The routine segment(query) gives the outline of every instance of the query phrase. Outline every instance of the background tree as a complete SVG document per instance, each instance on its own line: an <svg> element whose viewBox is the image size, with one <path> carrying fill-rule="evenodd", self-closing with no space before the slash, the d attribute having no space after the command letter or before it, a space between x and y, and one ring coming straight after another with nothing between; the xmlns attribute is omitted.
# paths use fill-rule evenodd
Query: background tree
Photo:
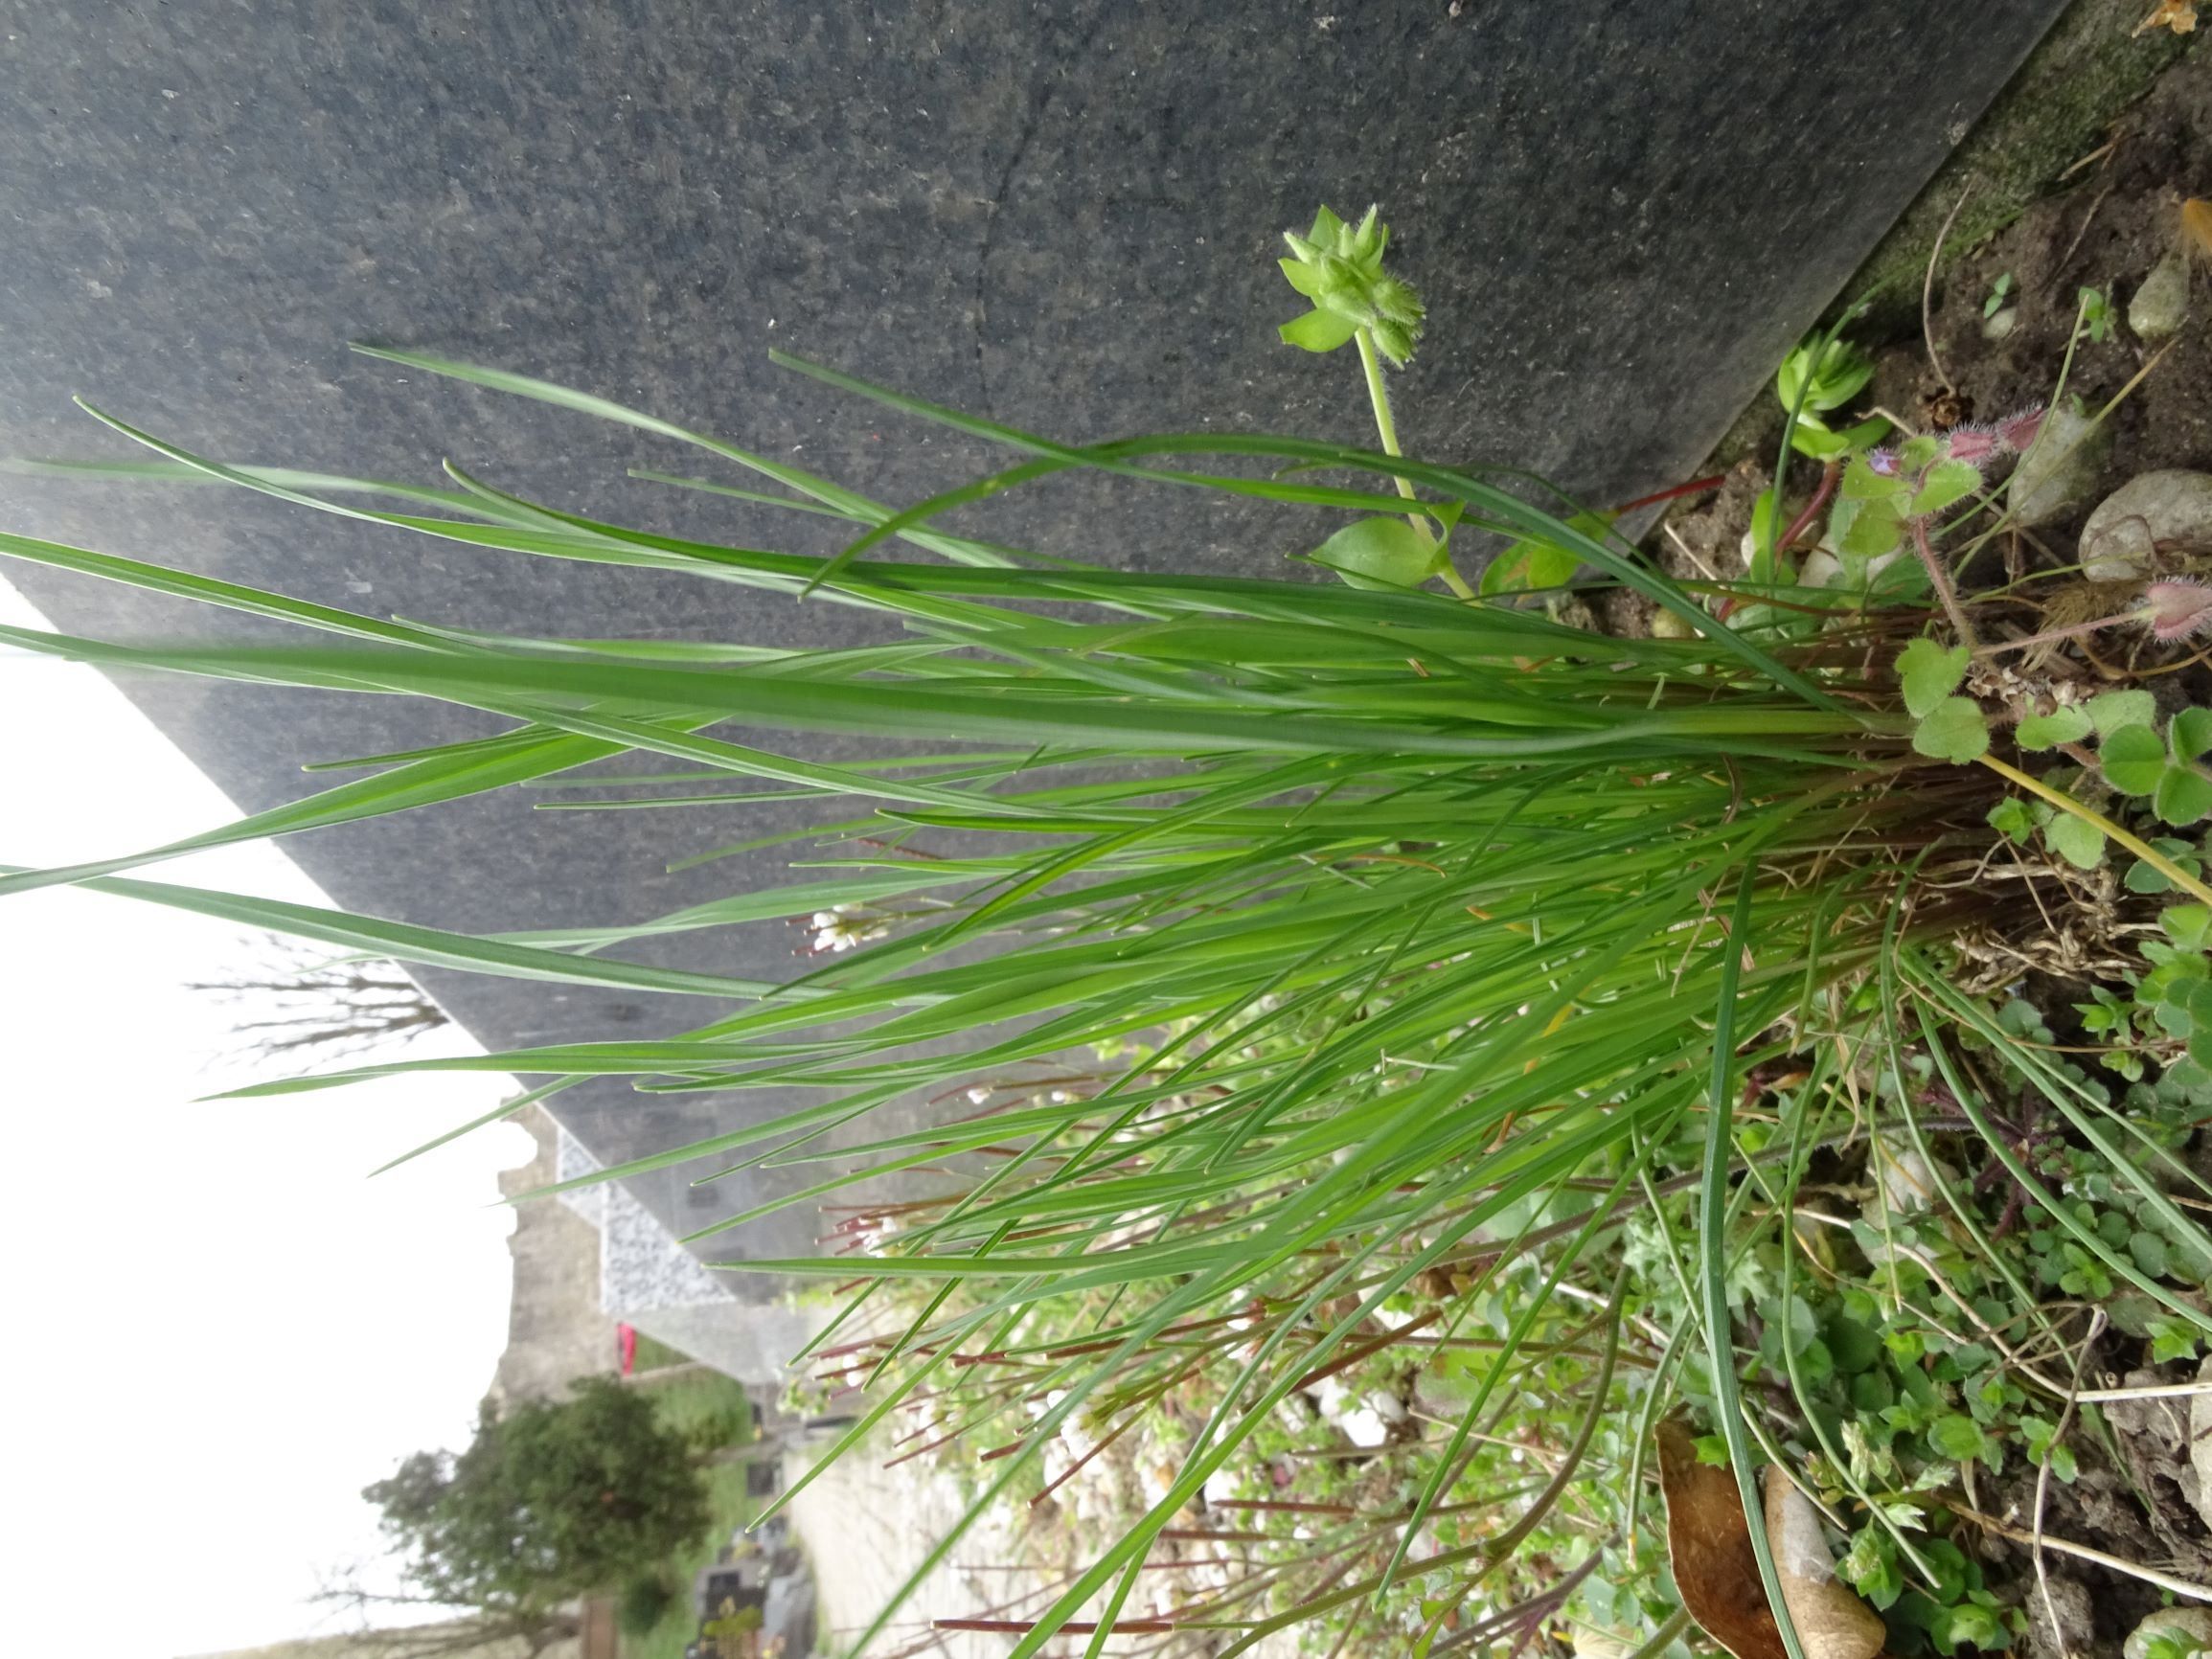
<svg viewBox="0 0 2212 1659"><path fill-rule="evenodd" d="M353 1055L380 1046L402 1044L448 1023L447 1015L398 964L388 961L330 955L327 948L271 936L240 941L239 965L210 980L187 982L188 989L204 991L239 1009L233 1028L248 1057L262 1061L316 1060Z"/></svg>
<svg viewBox="0 0 2212 1659"><path fill-rule="evenodd" d="M486 1403L471 1445L458 1456L445 1451L416 1453L362 1494L382 1511L382 1529L406 1557L405 1575L414 1592L442 1604L510 1622L558 1621L564 1603L658 1568L671 1555L698 1540L711 1524L707 1488L692 1438L661 1421L649 1396L605 1377L587 1377L564 1402L521 1402L501 1418Z"/></svg>
<svg viewBox="0 0 2212 1659"><path fill-rule="evenodd" d="M579 1633L582 1621L566 1609L522 1608L470 1612L417 1624L426 1610L445 1611L445 1604L422 1592L372 1587L358 1562L327 1580L314 1600L348 1616L353 1627L349 1648L365 1659L454 1659L496 1650L531 1659L555 1643Z"/></svg>

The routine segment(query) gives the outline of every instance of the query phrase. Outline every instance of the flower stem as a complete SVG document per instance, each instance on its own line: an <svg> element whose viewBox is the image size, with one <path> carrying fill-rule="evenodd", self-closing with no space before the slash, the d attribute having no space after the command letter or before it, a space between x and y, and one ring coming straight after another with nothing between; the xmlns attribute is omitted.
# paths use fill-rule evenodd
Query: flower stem
<svg viewBox="0 0 2212 1659"><path fill-rule="evenodd" d="M1925 519L1913 518L1910 522L1916 551L1955 630L1959 643L1973 649L1977 648L1977 639L1960 602L1949 571L1931 545Z"/></svg>
<svg viewBox="0 0 2212 1659"><path fill-rule="evenodd" d="M1402 456L1394 422L1380 359L1368 330L1362 327L1355 334L1381 447L1385 454L1397 459ZM1447 558L1440 565L1437 573L1457 597L1470 601L1476 597L1473 589L1469 586ZM1414 528L1425 534L1431 534L1426 514L1412 511L1405 516ZM1395 479L1399 493L1408 501L1418 500L1414 487L1402 475Z"/></svg>
<svg viewBox="0 0 2212 1659"><path fill-rule="evenodd" d="M2130 623L2141 623L2150 619L2145 610L2134 610L2066 626L2042 631L2026 637L1975 648L1974 656L1981 657L2082 636L2104 628Z"/></svg>
<svg viewBox="0 0 2212 1659"><path fill-rule="evenodd" d="M1777 553L1787 551L1809 529L1833 494L1844 469L1844 462L1832 460L1825 465L1819 485L1814 494L1775 544Z"/></svg>

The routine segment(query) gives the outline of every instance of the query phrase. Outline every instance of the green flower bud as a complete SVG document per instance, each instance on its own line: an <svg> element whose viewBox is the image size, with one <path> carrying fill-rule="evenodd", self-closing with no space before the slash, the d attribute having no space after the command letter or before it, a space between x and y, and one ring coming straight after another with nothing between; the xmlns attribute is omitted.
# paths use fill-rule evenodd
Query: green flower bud
<svg viewBox="0 0 2212 1659"><path fill-rule="evenodd" d="M1349 226L1324 206L1307 237L1286 232L1285 240L1294 257L1278 261L1293 289L1313 303L1313 308L1279 330L1287 342L1313 352L1334 351L1366 329L1380 352L1393 365L1402 366L1410 357L1425 316L1424 306L1410 285L1383 271L1381 261L1388 242L1388 229L1380 222L1378 208L1371 206L1356 226Z"/></svg>

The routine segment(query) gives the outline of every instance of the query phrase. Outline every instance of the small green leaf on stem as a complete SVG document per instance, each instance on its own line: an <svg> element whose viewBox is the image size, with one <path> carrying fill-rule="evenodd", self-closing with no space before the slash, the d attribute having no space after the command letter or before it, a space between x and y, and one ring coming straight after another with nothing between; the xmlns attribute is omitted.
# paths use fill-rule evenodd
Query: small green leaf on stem
<svg viewBox="0 0 2212 1659"><path fill-rule="evenodd" d="M1979 706L1970 697L1950 696L1941 699L1917 727L1911 739L1914 750L1927 757L1962 764L1974 760L1989 750L1989 737L1986 720Z"/></svg>
<svg viewBox="0 0 2212 1659"><path fill-rule="evenodd" d="M1911 516L1920 517L1942 511L1977 491L1982 486L1982 475L1977 467L1963 460L1943 460L1931 466L1912 496L1908 511Z"/></svg>
<svg viewBox="0 0 2212 1659"><path fill-rule="evenodd" d="M1907 710L1916 717L1925 719L1959 687L1971 664L1971 652L1963 646L1945 648L1931 638L1922 637L1911 641L1899 655L1897 670Z"/></svg>
<svg viewBox="0 0 2212 1659"><path fill-rule="evenodd" d="M2081 741L2089 736L2093 728L2089 716L2079 707L2064 706L2048 715L2026 716L2020 720L2017 729L2017 741L2022 749L2033 751L2047 750L2063 744Z"/></svg>
<svg viewBox="0 0 2212 1659"><path fill-rule="evenodd" d="M2007 796L1994 807L1987 816L1988 824L2016 845L2024 845L2033 833L2036 821L2028 807L2016 797Z"/></svg>
<svg viewBox="0 0 2212 1659"><path fill-rule="evenodd" d="M2128 796L2145 796L2155 794L2167 768L2166 745L2148 724L2128 724L2106 734L2098 750L2101 770L2113 788Z"/></svg>
<svg viewBox="0 0 2212 1659"><path fill-rule="evenodd" d="M2107 737L2126 727L2136 725L2149 725L2155 719L2155 701L2148 690L2135 689L2104 693L2089 699L2084 707L2098 733Z"/></svg>
<svg viewBox="0 0 2212 1659"><path fill-rule="evenodd" d="M1436 573L1444 548L1403 518L1377 516L1361 519L1337 531L1311 555L1311 559L1335 571L1349 585L1359 589L1380 590L1414 588Z"/></svg>
<svg viewBox="0 0 2212 1659"><path fill-rule="evenodd" d="M2212 812L2212 780L2192 764L2168 764L2160 776L2154 796L2154 807L2161 820L2171 826L2181 827L2197 823Z"/></svg>
<svg viewBox="0 0 2212 1659"><path fill-rule="evenodd" d="M2067 813L2055 814L2043 830L2051 850L2080 870L2096 869L2105 859L2107 836L2094 825Z"/></svg>

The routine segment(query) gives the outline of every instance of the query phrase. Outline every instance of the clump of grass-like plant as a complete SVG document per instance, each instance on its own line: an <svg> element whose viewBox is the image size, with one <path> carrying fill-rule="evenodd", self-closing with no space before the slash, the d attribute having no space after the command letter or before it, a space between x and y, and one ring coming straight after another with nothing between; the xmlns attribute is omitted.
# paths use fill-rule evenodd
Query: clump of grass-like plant
<svg viewBox="0 0 2212 1659"><path fill-rule="evenodd" d="M1372 340L1410 349L1408 296L1329 272L1293 279L1318 307L1300 345L1360 342L1385 448L1203 433L1067 446L894 395L790 358L799 372L1014 451L1010 468L898 512L826 480L578 392L413 352L371 354L690 443L783 487L758 501L836 514L858 534L828 559L660 536L516 498L458 470L437 489L227 466L136 432L159 476L218 480L402 532L860 607L903 630L896 642L823 651L764 644L533 640L356 615L106 555L6 535L0 552L299 625L296 645L134 647L6 629L15 647L115 669L438 699L510 721L499 737L383 759L355 780L192 840L59 870L7 872L0 892L72 881L409 963L697 997L700 1021L682 1035L396 1063L260 1086L279 1093L414 1069L490 1069L533 1079L532 1100L609 1074L664 1091L814 1090L810 1105L604 1171L606 1180L703 1156L822 1167L791 1203L836 1202L859 1179L918 1170L915 1201L870 1211L834 1255L728 1265L825 1279L901 1317L867 1333L842 1319L820 1346L876 1386L845 1452L883 1425L987 1451L979 1505L1047 1495L1047 1452L1167 1421L1174 1469L1060 1592L1013 1618L1022 1659L1059 1631L1222 1632L1232 1653L1303 1619L1356 1616L1459 1647L1525 1636L1653 1552L1644 1489L1650 1424L1679 1389L1705 1402L1747 1490L1755 1446L1792 1433L1770 1396L1738 1400L1744 1307L1813 1161L1932 1097L1878 1080L1943 1067L1938 1126L1986 1111L1947 1034L2009 1041L1928 955L1994 913L1987 886L1958 877L1992 847L1993 774L1922 754L1885 666L1926 611L1797 607L1822 627L1731 629L1587 519L1536 505L1494 477L1399 456ZM158 884L128 873L183 852L556 781L624 755L726 781L738 821L748 793L850 804L791 885L565 935L490 937ZM1108 570L969 538L950 526L959 507L1071 467L1313 508L1400 527L1322 544L1347 583ZM1333 1378L1367 1389L1411 1361L1448 1369L1452 1415L1398 1433L1382 1478L1317 1503L1255 1487L1300 1399ZM1642 593L1690 637L1610 639L1467 598L1442 549L1471 527L1542 545ZM810 918L824 950L794 982L766 984L625 962L624 942L776 917ZM1148 1561L1194 1541L1246 1550L1229 1579L1165 1611L1139 1594ZM880 757L832 764L725 736L724 726L881 739ZM1336 221L1304 241L1359 273L1380 239ZM871 1134L876 1106L950 1101L924 1129ZM1533 1460L1515 1476L1487 1451L1527 1431ZM1679 1630L1638 1605L1618 1621L1638 1636ZM2170 1288L2152 1285L2175 1320L2207 1323ZM678 786L626 780L644 805ZM1544 1528L1542 1568L1515 1551Z"/></svg>

